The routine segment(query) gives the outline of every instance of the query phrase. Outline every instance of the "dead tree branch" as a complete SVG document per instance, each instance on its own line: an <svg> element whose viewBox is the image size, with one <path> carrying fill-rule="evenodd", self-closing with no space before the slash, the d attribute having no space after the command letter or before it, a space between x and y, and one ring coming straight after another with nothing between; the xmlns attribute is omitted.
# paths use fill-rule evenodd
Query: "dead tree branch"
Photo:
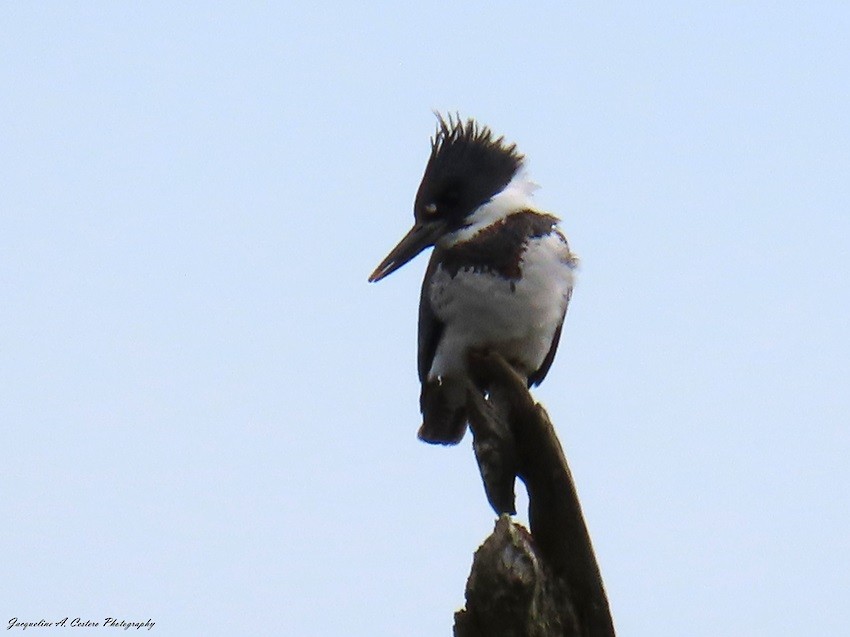
<svg viewBox="0 0 850 637"><path fill-rule="evenodd" d="M524 381L499 354L481 353L470 355L470 368L479 391L469 391L468 403L473 445L489 502L499 516L494 532L477 551L467 586L467 607L455 615L455 637L614 637L614 629L603 584L568 463L546 411L532 399ZM508 517L515 512L514 478L520 477L528 489L530 534Z"/></svg>

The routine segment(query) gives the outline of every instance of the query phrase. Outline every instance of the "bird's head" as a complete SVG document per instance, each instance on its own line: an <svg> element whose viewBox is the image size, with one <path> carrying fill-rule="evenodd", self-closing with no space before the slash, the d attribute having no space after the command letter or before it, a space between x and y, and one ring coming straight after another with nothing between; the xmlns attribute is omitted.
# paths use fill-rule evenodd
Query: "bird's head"
<svg viewBox="0 0 850 637"><path fill-rule="evenodd" d="M522 167L524 159L513 144L506 144L503 137L495 138L489 128L478 125L472 118L462 122L459 116L446 119L438 114L437 132L431 141L431 153L414 202L414 226L368 278L370 282L378 281L401 267L428 247L432 246L442 237L466 226L471 215L481 206L506 187Z"/></svg>

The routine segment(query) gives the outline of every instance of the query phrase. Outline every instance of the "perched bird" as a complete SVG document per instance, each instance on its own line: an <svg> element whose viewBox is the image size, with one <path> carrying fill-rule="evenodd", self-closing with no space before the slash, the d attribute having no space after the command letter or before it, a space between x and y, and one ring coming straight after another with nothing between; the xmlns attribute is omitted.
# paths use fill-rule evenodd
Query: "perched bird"
<svg viewBox="0 0 850 637"><path fill-rule="evenodd" d="M421 288L419 316L418 373L422 385L420 404L423 420L418 437L428 443L455 444L461 440L467 427L466 395L472 385L466 368L469 350L498 351L531 386L542 382L554 359L572 290L577 259L570 251L567 240L558 227L559 218L536 209L531 198L536 186L524 172L524 157L510 144L473 120L438 116L437 132L431 141L431 153L415 199L413 227L368 278L377 282L404 265L428 247L435 246Z"/></svg>

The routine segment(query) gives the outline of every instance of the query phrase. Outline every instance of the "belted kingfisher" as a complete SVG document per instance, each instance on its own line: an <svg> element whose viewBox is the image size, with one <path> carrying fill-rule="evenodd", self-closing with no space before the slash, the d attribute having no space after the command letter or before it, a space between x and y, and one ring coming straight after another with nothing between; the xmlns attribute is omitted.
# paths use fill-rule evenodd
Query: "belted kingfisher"
<svg viewBox="0 0 850 637"><path fill-rule="evenodd" d="M370 282L378 281L404 265L428 247L435 246L421 288L419 316L418 372L421 384L420 407L424 419L417 436L425 442L450 445L461 441L467 426L466 397L471 385L466 368L468 351L489 349L500 353L533 387L544 379L555 357L578 263L558 225L559 218L536 209L531 198L536 186L524 172L524 156L475 120L449 116L447 120L438 114L437 132L431 141L431 153L415 199L413 227L368 278Z"/></svg>

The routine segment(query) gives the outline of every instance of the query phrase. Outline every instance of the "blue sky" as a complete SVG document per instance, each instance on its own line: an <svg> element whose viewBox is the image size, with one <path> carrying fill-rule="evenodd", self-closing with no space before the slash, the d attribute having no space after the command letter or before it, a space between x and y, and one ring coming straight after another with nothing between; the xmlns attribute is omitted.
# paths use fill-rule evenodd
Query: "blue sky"
<svg viewBox="0 0 850 637"><path fill-rule="evenodd" d="M449 635L474 551L493 526L467 440L450 450L417 442L416 308L425 255L375 286L365 279L412 222L412 203L434 130L433 108L475 117L516 143L527 156L540 206L559 215L583 266L555 366L535 395L548 409L571 461L619 630L623 635L839 635L850 621L845 592L850 588L850 267L846 253L850 227L850 8L841 3L654 3L651 8L590 3L381 3L326 6L206 3L4 3L0 11L0 306L0 506L4 512L0 619L154 619L158 635Z"/></svg>

